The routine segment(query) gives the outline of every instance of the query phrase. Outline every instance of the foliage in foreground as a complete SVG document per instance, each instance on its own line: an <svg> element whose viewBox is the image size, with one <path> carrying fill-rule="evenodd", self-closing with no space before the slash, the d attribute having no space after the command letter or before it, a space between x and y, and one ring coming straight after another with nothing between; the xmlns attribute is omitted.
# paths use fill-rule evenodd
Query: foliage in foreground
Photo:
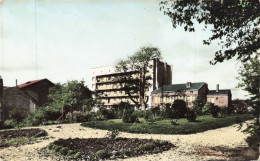
<svg viewBox="0 0 260 161"><path fill-rule="evenodd" d="M181 119L178 121L179 125L172 125L171 120L167 120L157 121L156 124L151 125L151 124L143 122L141 123L123 123L122 120L118 120L98 121L93 121L80 124L85 127L89 127L108 130L119 129L117 130L126 132L135 133L140 133L161 134L189 134L201 132L208 130L213 129L229 126L238 123L251 119L253 117L247 114L243 114L245 115L238 115L230 116L223 118L215 118L211 116L207 115L208 116L200 116L198 117L196 122L189 122L185 119Z"/></svg>

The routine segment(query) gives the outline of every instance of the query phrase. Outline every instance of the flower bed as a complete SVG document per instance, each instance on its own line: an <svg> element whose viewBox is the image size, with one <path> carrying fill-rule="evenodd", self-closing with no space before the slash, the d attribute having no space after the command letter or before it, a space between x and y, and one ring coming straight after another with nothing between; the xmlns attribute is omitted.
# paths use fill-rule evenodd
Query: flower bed
<svg viewBox="0 0 260 161"><path fill-rule="evenodd" d="M12 130L8 130L0 131L0 147L6 147L14 145L16 146L28 143L28 142L35 141L38 137L47 136L47 132L41 129L33 128L35 129L24 129Z"/></svg>
<svg viewBox="0 0 260 161"><path fill-rule="evenodd" d="M112 159L129 157L140 156L138 155L149 154L160 153L160 152L168 150L174 146L170 143L166 141L146 139L141 139L119 138L115 139L103 138L94 138L82 139L76 138L74 139L60 139L52 143L48 147L48 149L61 155L65 156L69 159L80 159L91 160L108 159Z"/></svg>

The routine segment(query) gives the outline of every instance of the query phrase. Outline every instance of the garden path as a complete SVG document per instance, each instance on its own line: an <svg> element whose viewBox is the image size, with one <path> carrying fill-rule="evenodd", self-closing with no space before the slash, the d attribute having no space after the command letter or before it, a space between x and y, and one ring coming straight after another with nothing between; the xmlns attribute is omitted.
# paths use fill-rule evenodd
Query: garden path
<svg viewBox="0 0 260 161"><path fill-rule="evenodd" d="M137 138L144 139L156 139L167 140L173 143L177 147L165 152L158 154L148 155L131 158L124 159L125 161L148 160L216 160L227 159L220 155L207 156L203 156L203 157L198 154L190 154L196 146L224 146L232 148L236 147L245 146L247 145L244 139L248 136L237 129L238 125L232 125L232 126L206 131L201 133L185 135L169 135L147 134L133 134L124 132L120 133L119 137ZM107 130L101 130L82 127L79 123L75 124L70 124L54 125L44 126L38 127L47 131L49 136L47 139L41 140L37 143L25 145L17 147L12 147L4 148L0 149L0 160L7 161L17 160L22 161L26 161L30 160L34 161L53 160L58 160L50 156L43 156L38 153L42 151L41 149L47 146L51 142L59 138L76 138L74 137L83 138L96 138L103 137L107 134ZM246 128L244 124L242 128Z"/></svg>

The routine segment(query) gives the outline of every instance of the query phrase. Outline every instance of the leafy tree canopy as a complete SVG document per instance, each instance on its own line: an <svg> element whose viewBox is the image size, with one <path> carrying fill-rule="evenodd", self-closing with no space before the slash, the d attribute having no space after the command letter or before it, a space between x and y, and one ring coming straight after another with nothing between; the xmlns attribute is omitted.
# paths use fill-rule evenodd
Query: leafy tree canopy
<svg viewBox="0 0 260 161"><path fill-rule="evenodd" d="M72 110L77 107L81 105L88 104L88 99L91 98L91 91L85 86L83 81L80 82L76 80L72 81L70 81L65 84L60 85L62 84L59 83L50 89L49 99L52 101L52 106L57 108L61 110L62 106L66 106L72 108Z"/></svg>
<svg viewBox="0 0 260 161"><path fill-rule="evenodd" d="M139 106L141 104L147 106L147 104L148 98L145 99L145 92L152 84L148 81L152 79L150 75L148 74L148 70L152 68L152 65L151 60L157 59L161 59L161 54L158 48L149 46L145 46L140 48L137 52L132 55L127 57L126 59L122 59L117 62L116 64L116 68L118 72L122 72L124 73L131 72L135 71L138 77L136 78L135 79L133 74L127 74L121 75L119 79L125 81L120 83L121 88L123 88L130 98L132 102ZM139 103L136 99L135 100L133 95L138 93L141 98Z"/></svg>
<svg viewBox="0 0 260 161"><path fill-rule="evenodd" d="M260 70L260 61L257 59L250 59L250 60L243 64L240 68L238 72L239 72L239 77L236 78L241 82L238 85L238 87L240 87L244 88L244 90L249 92L251 95L252 100L254 100L259 99L260 95L259 94Z"/></svg>
<svg viewBox="0 0 260 161"><path fill-rule="evenodd" d="M210 25L214 27L211 29L212 35L208 39L203 41L204 45L209 45L215 40L219 40L219 45L221 45L222 49L215 52L215 56L214 60L210 61L211 64L215 64L219 62L223 62L224 60L228 60L236 56L237 56L237 60L244 62L259 55L259 51L257 51L260 47L260 28L259 30L260 22L260 4L259 0L250 0L246 1L242 0L219 0L211 1L189 0L176 0L172 1L162 1L160 4L160 9L171 19L173 28L175 28L182 25L185 31L194 32L195 30L194 25L196 21L200 24L204 24L205 29Z"/></svg>

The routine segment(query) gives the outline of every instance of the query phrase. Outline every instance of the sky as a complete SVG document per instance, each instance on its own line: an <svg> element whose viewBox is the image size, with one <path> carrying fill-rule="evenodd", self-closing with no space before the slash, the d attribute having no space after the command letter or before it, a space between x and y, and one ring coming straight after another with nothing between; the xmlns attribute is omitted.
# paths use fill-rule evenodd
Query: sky
<svg viewBox="0 0 260 161"><path fill-rule="evenodd" d="M2 0L1 7L1 13L0 74L4 81L4 86L15 86L15 81L17 78L19 84L32 80L41 79L46 78L55 83L64 83L71 80L85 80L88 86L89 72L90 68L112 65L119 59L134 54L141 46L154 46L159 48L164 59L162 60L173 66L173 84L192 82L206 82L210 90L216 89L216 84L220 84L220 89L231 89L233 99L237 98L242 99L248 98L248 93L237 87L238 82L237 78L240 64L234 59L213 65L208 62L214 58L214 52L221 48L216 42L208 46L203 45L202 40L207 39L211 34L210 30L203 31L201 25L196 24L195 32L185 32L182 27L174 29L171 24L171 20L159 10L159 1L153 0L88 0L36 0L36 5L34 0Z"/></svg>

